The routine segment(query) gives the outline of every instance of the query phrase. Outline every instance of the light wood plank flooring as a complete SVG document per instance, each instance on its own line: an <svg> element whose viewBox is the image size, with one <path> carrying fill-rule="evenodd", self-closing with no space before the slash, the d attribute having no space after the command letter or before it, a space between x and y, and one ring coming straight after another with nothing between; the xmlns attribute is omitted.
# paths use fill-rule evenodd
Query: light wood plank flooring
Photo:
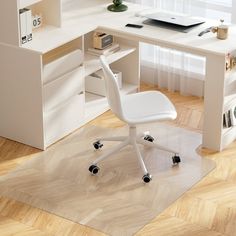
<svg viewBox="0 0 236 236"><path fill-rule="evenodd" d="M219 235L236 236L236 170L236 143L233 143L224 151L220 153L212 153L207 150L199 150L201 153L216 161L218 167L193 188L185 194L177 201L136 234L138 236L144 235L173 236L217 236ZM0 236L7 236L11 235L22 236L45 235L68 236L101 236L105 234L89 228L75 223L43 211L15 201L0 196ZM173 124L182 127L201 132L203 112L203 100L195 97L187 97L181 96L177 93L172 93L162 90L174 103L178 111L179 116ZM0 176L13 169L23 161L30 158L29 155L40 151L38 150L0 137ZM123 123L113 116L111 112L107 112L93 121L92 120L91 124L104 127L118 127L123 126ZM150 89L147 85L143 89Z"/></svg>

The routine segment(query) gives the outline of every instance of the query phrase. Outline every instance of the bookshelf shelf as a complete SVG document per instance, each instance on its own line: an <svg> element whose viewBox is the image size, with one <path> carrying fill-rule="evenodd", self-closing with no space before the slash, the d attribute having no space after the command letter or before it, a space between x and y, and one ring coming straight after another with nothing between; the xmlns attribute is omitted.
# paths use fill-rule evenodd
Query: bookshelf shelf
<svg viewBox="0 0 236 236"><path fill-rule="evenodd" d="M92 55L86 52L85 53L85 58L84 62L85 70L85 76L87 76L95 72L101 68L99 61L99 56ZM136 48L125 45L120 45L120 47L119 51L115 52L108 56L107 57L108 62L111 63L112 63L128 55L136 50Z"/></svg>
<svg viewBox="0 0 236 236"><path fill-rule="evenodd" d="M21 45L22 48L33 50L43 54L53 49L62 45L63 45L63 41L62 43L61 40L54 39L53 35L58 34L56 35L60 35L61 30L58 27L50 25L44 25L34 30L33 31L33 39L32 41L25 44ZM49 40L50 38L54 40Z"/></svg>

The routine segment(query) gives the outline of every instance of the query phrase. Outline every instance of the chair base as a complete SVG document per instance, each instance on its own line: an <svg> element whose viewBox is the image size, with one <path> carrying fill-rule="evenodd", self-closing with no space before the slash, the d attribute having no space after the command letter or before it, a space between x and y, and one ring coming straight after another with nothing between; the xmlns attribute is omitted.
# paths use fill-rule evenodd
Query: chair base
<svg viewBox="0 0 236 236"><path fill-rule="evenodd" d="M150 147L155 148L172 153L175 156L172 156L173 164L177 164L181 161L177 151L162 146L158 144L153 142L154 140L149 134L149 132L145 132L140 134L137 134L136 127L130 126L129 129L129 136L104 137L97 139L98 140L94 144L95 149L98 149L102 147L101 141L121 141L121 143L116 146L105 153L95 160L89 168L89 170L92 174L97 174L99 169L97 166L98 163L107 158L114 153L115 153L124 147L128 145L132 145L134 148L138 161L143 172L144 173L143 180L146 183L150 182L152 178L150 174L149 174L140 151L138 144L142 144L142 145ZM91 171L94 167L96 173L92 171Z"/></svg>

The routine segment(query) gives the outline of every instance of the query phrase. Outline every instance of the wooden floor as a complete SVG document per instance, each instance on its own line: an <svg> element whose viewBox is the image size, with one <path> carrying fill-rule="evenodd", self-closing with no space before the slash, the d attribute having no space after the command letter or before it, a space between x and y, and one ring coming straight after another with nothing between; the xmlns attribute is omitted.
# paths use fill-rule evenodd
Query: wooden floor
<svg viewBox="0 0 236 236"><path fill-rule="evenodd" d="M218 167L206 177L198 184L184 195L176 202L137 233L138 236L142 235L169 236L212 236L221 235L236 236L236 154L236 143L234 143L221 153L211 153L206 150L199 150L201 153L216 161ZM29 206L6 198L0 197L0 236L11 236L9 235L20 236L54 235L73 236L102 236L104 234L87 227L79 225L67 220ZM203 100L193 97L184 97L177 94L164 91L171 99L174 103L178 111L179 117L173 124L200 132L201 132L203 111ZM30 154L40 152L38 150L0 137L0 176L11 170L25 160L30 158ZM123 126L123 123L118 120L109 112L108 112L90 123L104 127L116 127Z"/></svg>

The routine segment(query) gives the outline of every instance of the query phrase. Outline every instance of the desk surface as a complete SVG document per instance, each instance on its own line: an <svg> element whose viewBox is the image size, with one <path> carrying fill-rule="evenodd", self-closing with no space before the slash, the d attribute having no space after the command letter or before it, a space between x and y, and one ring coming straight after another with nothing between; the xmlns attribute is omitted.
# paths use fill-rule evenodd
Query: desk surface
<svg viewBox="0 0 236 236"><path fill-rule="evenodd" d="M126 3L129 7L128 11L119 13L110 12L105 8L112 2L109 0L92 0L88 1L84 0L63 0L62 27L44 26L34 33L34 40L22 46L25 48L30 49L41 53L45 53L93 30L99 28L117 35L132 38L137 41L144 42L177 49L202 55L213 54L224 55L236 49L236 26L230 26L229 32L229 36L227 40L221 40L217 39L215 34L209 33L201 37L197 34L209 26L217 25L217 22L209 21L195 28L188 33L183 33L154 26L146 25L141 29L128 28L124 26L128 23L134 23L141 24L146 18L135 16L135 13L148 9L142 6L130 3Z"/></svg>

